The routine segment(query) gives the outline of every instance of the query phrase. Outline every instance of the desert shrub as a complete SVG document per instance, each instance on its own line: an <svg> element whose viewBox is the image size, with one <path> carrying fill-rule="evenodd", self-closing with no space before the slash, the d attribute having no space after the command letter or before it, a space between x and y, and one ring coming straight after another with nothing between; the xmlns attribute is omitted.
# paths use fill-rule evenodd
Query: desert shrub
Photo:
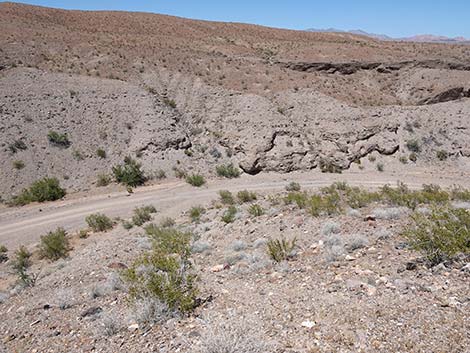
<svg viewBox="0 0 470 353"><path fill-rule="evenodd" d="M109 175L105 174L98 174L97 179L96 185L99 187L103 187L108 186L111 182L111 178Z"/></svg>
<svg viewBox="0 0 470 353"><path fill-rule="evenodd" d="M88 238L89 234L89 233L88 229L81 229L78 234L78 235L80 239L84 239Z"/></svg>
<svg viewBox="0 0 470 353"><path fill-rule="evenodd" d="M347 250L351 252L365 247L369 244L369 242L366 236L361 234L355 234L350 236L347 240L347 244L346 246Z"/></svg>
<svg viewBox="0 0 470 353"><path fill-rule="evenodd" d="M240 321L238 316L233 318L223 319L211 325L209 329L204 332L201 340L202 344L201 350L198 350L197 353L261 353L276 352L275 346L265 342L262 338L256 327L256 323L244 320Z"/></svg>
<svg viewBox="0 0 470 353"><path fill-rule="evenodd" d="M291 192L297 192L301 190L301 185L299 183L295 182L290 182L286 187L286 191Z"/></svg>
<svg viewBox="0 0 470 353"><path fill-rule="evenodd" d="M15 160L14 162L13 160L13 165L14 169L19 170L23 169L25 167L25 163L23 161L19 160Z"/></svg>
<svg viewBox="0 0 470 353"><path fill-rule="evenodd" d="M96 154L99 158L104 159L107 157L106 151L104 149L100 148L99 147L96 151Z"/></svg>
<svg viewBox="0 0 470 353"><path fill-rule="evenodd" d="M134 214L132 218L132 220L133 224L137 226L141 226L145 223L150 221L152 218L152 214L156 213L157 211L155 207L151 205L150 206L146 206L134 209Z"/></svg>
<svg viewBox="0 0 470 353"><path fill-rule="evenodd" d="M19 283L24 286L34 286L36 279L35 275L31 274L29 270L32 264L31 258L32 254L23 245L14 253L14 257L11 262L11 266L15 274L17 275Z"/></svg>
<svg viewBox="0 0 470 353"><path fill-rule="evenodd" d="M146 232L152 241L152 250L145 253L134 262L130 268L123 273L124 279L128 284L131 301L135 302L148 298L156 300L167 305L169 310L183 314L191 312L196 306L197 289L196 284L196 277L192 272L192 265L189 259L191 252L190 242L192 235L188 233L184 233L174 228L163 228L152 225L146 227Z"/></svg>
<svg viewBox="0 0 470 353"><path fill-rule="evenodd" d="M382 163L378 163L376 167L378 168L376 169L380 172L383 172L384 170L384 164Z"/></svg>
<svg viewBox="0 0 470 353"><path fill-rule="evenodd" d="M6 262L8 260L8 256L7 254L8 250L5 245L0 245L0 263Z"/></svg>
<svg viewBox="0 0 470 353"><path fill-rule="evenodd" d="M227 223L232 223L235 221L235 217L237 213L237 208L234 206L230 206L223 214L221 219L224 223L229 224Z"/></svg>
<svg viewBox="0 0 470 353"><path fill-rule="evenodd" d="M408 157L404 155L403 155L399 157L399 161L403 164L407 164L408 162Z"/></svg>
<svg viewBox="0 0 470 353"><path fill-rule="evenodd" d="M235 178L239 177L241 173L240 170L231 163L230 164L224 165L220 165L216 167L216 171L218 176L228 178Z"/></svg>
<svg viewBox="0 0 470 353"><path fill-rule="evenodd" d="M71 143L68 137L67 133L61 133L54 131L50 130L47 136L48 140L51 144L56 146L65 148L70 147Z"/></svg>
<svg viewBox="0 0 470 353"><path fill-rule="evenodd" d="M414 152L412 152L409 156L408 158L410 158L408 159L414 163L416 163L416 162L418 158L416 153Z"/></svg>
<svg viewBox="0 0 470 353"><path fill-rule="evenodd" d="M447 160L447 159L449 155L447 151L443 150L440 150L436 152L436 154L437 158L441 161Z"/></svg>
<svg viewBox="0 0 470 353"><path fill-rule="evenodd" d="M95 232L104 232L113 228L114 224L112 220L110 218L103 214L98 213L96 214L92 214L88 216L87 216L85 220L89 227Z"/></svg>
<svg viewBox="0 0 470 353"><path fill-rule="evenodd" d="M171 310L167 304L155 298L147 297L148 298L137 299L132 305L132 316L136 322L142 325L148 325L159 324L164 322L178 315L174 310Z"/></svg>
<svg viewBox="0 0 470 353"><path fill-rule="evenodd" d="M188 184L189 184L196 187L200 187L206 183L205 179L202 175L196 174L192 174L187 176L186 177L185 179Z"/></svg>
<svg viewBox="0 0 470 353"><path fill-rule="evenodd" d="M12 199L12 205L25 205L32 202L39 202L54 201L63 198L67 192L61 188L58 179L54 178L45 178L37 181L32 184L29 189L23 190L21 194Z"/></svg>
<svg viewBox="0 0 470 353"><path fill-rule="evenodd" d="M156 170L153 175L156 180L161 180L166 178L166 172L164 170L160 169L158 170Z"/></svg>
<svg viewBox="0 0 470 353"><path fill-rule="evenodd" d="M146 180L144 173L141 168L141 164L135 160L128 156L124 159L124 163L113 167L112 170L116 181L130 187L135 187L144 184Z"/></svg>
<svg viewBox="0 0 470 353"><path fill-rule="evenodd" d="M237 193L237 197L240 203L244 203L251 202L257 200L257 196L256 193L248 191L249 190L242 190Z"/></svg>
<svg viewBox="0 0 470 353"><path fill-rule="evenodd" d="M418 251L422 252L429 262L434 265L444 261L450 260L455 256L462 253L467 255L470 254L470 213L462 209L456 209L440 206L442 207L433 207L430 213L426 214L420 213L415 213L412 217L413 223L405 230L404 235L407 239L411 247Z"/></svg>
<svg viewBox="0 0 470 353"><path fill-rule="evenodd" d="M421 152L421 147L419 141L415 139L410 140L406 141L406 146L407 148L410 152L419 153Z"/></svg>
<svg viewBox="0 0 470 353"><path fill-rule="evenodd" d="M8 145L8 148L13 155L19 151L22 151L27 149L27 146L24 141L17 139Z"/></svg>
<svg viewBox="0 0 470 353"><path fill-rule="evenodd" d="M338 223L329 221L331 222L329 222L325 223L321 230L321 234L324 236L328 236L332 234L336 234L340 232L340 226Z"/></svg>
<svg viewBox="0 0 470 353"><path fill-rule="evenodd" d="M235 200L232 193L230 191L226 190L220 190L219 193L220 199L223 204L229 205L233 205L235 202Z"/></svg>
<svg viewBox="0 0 470 353"><path fill-rule="evenodd" d="M206 252L206 251L210 250L211 247L209 243L202 241L197 241L192 244L191 249L192 253L196 253L198 254Z"/></svg>
<svg viewBox="0 0 470 353"><path fill-rule="evenodd" d="M134 227L134 223L130 221L124 221L123 220L122 225L125 230L129 230L133 228Z"/></svg>
<svg viewBox="0 0 470 353"><path fill-rule="evenodd" d="M54 261L58 260L61 258L66 258L70 250L70 246L69 241L67 237L66 231L62 228L58 228L55 232L49 232L48 234L41 237L41 241L39 245L39 254L41 258L45 258Z"/></svg>
<svg viewBox="0 0 470 353"><path fill-rule="evenodd" d="M165 228L170 228L175 226L176 225L176 221L172 218L170 217L166 217L162 219L159 224L160 224L160 227Z"/></svg>
<svg viewBox="0 0 470 353"><path fill-rule="evenodd" d="M293 250L295 249L296 245L296 237L292 241L288 241L284 239L278 240L280 239L272 239L268 241L267 246L267 252L270 258L276 262L281 262L288 259L292 258L293 254Z"/></svg>
<svg viewBox="0 0 470 353"><path fill-rule="evenodd" d="M81 161L85 159L85 157L81 151L77 150L73 150L72 153L73 158L78 161Z"/></svg>
<svg viewBox="0 0 470 353"><path fill-rule="evenodd" d="M264 210L261 206L257 204L254 204L249 207L248 212L254 217L258 217L263 215L264 214Z"/></svg>
<svg viewBox="0 0 470 353"><path fill-rule="evenodd" d="M450 191L450 196L452 200L465 201L470 201L470 190L462 188L461 186L453 186Z"/></svg>
<svg viewBox="0 0 470 353"><path fill-rule="evenodd" d="M290 204L294 203L301 209L302 209L306 208L308 201L308 194L306 193L294 192L290 192L284 199L285 204Z"/></svg>
<svg viewBox="0 0 470 353"><path fill-rule="evenodd" d="M174 109L178 106L177 105L176 103L173 99L169 99L165 97L163 100L164 104Z"/></svg>
<svg viewBox="0 0 470 353"><path fill-rule="evenodd" d="M377 158L373 155L369 154L368 159L369 161L373 163L374 162L375 162Z"/></svg>
<svg viewBox="0 0 470 353"><path fill-rule="evenodd" d="M203 207L199 206L193 206L189 211L189 215L193 223L194 222L199 222L201 218L201 216L205 213L205 209Z"/></svg>
<svg viewBox="0 0 470 353"><path fill-rule="evenodd" d="M104 335L108 337L114 336L115 335L121 331L124 327L117 316L118 315L111 314L107 314L103 315L102 321L102 325L101 327Z"/></svg>
<svg viewBox="0 0 470 353"><path fill-rule="evenodd" d="M183 179L187 177L187 172L182 169L181 169L177 167L173 167L173 170L176 178L181 179Z"/></svg>
<svg viewBox="0 0 470 353"><path fill-rule="evenodd" d="M328 159L321 159L319 163L319 166L322 173L332 173L341 174L343 170L332 161Z"/></svg>
<svg viewBox="0 0 470 353"><path fill-rule="evenodd" d="M373 211L373 215L378 219L387 220L396 220L401 218L407 212L407 208L401 207L394 207L390 208L380 208L376 209Z"/></svg>

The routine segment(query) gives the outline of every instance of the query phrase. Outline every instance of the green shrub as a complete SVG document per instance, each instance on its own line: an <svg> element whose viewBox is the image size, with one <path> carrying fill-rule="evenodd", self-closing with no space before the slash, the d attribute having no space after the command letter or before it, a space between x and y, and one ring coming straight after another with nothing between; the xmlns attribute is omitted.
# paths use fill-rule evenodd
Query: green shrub
<svg viewBox="0 0 470 353"><path fill-rule="evenodd" d="M85 159L85 157L82 153L81 151L77 150L73 150L72 153L73 158L78 161L81 161Z"/></svg>
<svg viewBox="0 0 470 353"><path fill-rule="evenodd" d="M134 209L134 214L132 220L133 224L137 226L141 226L145 223L150 221L152 218L152 214L156 213L157 211L155 207L151 205L150 206L146 206Z"/></svg>
<svg viewBox="0 0 470 353"><path fill-rule="evenodd" d="M132 222L128 221L124 221L123 220L122 225L125 230L129 230L133 228L134 224Z"/></svg>
<svg viewBox="0 0 470 353"><path fill-rule="evenodd" d="M461 186L453 186L450 191L450 196L452 200L465 201L470 201L470 190L462 188Z"/></svg>
<svg viewBox="0 0 470 353"><path fill-rule="evenodd" d="M410 140L406 141L406 146L407 148L410 152L419 153L421 152L421 147L419 141L415 139Z"/></svg>
<svg viewBox="0 0 470 353"><path fill-rule="evenodd" d="M224 165L220 165L216 167L216 171L218 176L228 178L236 178L240 176L241 172L238 168L236 168L231 162L230 164Z"/></svg>
<svg viewBox="0 0 470 353"><path fill-rule="evenodd" d="M190 242L192 237L190 233L184 233L172 228L160 228L152 225L145 228L152 241L152 249L137 259L128 270L124 271L123 276L129 287L129 294L132 302L148 299L153 299L165 304L172 311L184 314L191 312L197 305L197 288L196 284L197 278L193 273L190 259L191 251Z"/></svg>
<svg viewBox="0 0 470 353"><path fill-rule="evenodd" d="M399 157L399 161L403 164L407 164L408 162L408 157L404 155L403 155Z"/></svg>
<svg viewBox="0 0 470 353"><path fill-rule="evenodd" d="M99 187L103 187L108 186L111 182L111 178L109 175L105 174L98 174L97 179L97 183L95 184Z"/></svg>
<svg viewBox="0 0 470 353"><path fill-rule="evenodd" d="M234 206L230 206L223 214L221 219L224 223L229 224L227 223L232 223L235 221L235 217L237 213L237 208Z"/></svg>
<svg viewBox="0 0 470 353"><path fill-rule="evenodd" d="M192 221L193 222L199 222L203 213L205 213L205 209L203 207L199 206L195 206L190 209L189 214Z"/></svg>
<svg viewBox="0 0 470 353"><path fill-rule="evenodd" d="M418 158L416 153L414 152L412 152L409 156L408 158L410 158L408 159L414 163L416 163L416 162Z"/></svg>
<svg viewBox="0 0 470 353"><path fill-rule="evenodd" d="M297 192L301 190L301 185L299 183L295 182L290 182L286 187L286 191L291 192Z"/></svg>
<svg viewBox="0 0 470 353"><path fill-rule="evenodd" d="M144 173L141 169L141 164L136 161L129 156L124 159L124 164L121 164L114 167L112 169L114 176L117 182L121 183L127 186L134 187L144 184L146 180Z"/></svg>
<svg viewBox="0 0 470 353"><path fill-rule="evenodd" d="M453 257L459 254L470 255L470 214L467 210L461 209L454 209L447 207L434 207L430 214L415 213L412 217L414 223L405 230L404 234L412 248L423 253L432 266L443 261L452 260Z"/></svg>
<svg viewBox="0 0 470 353"><path fill-rule="evenodd" d="M219 193L220 198L222 203L226 205L233 205L235 202L235 200L231 192L227 190L220 190Z"/></svg>
<svg viewBox="0 0 470 353"><path fill-rule="evenodd" d="M8 145L8 147L11 153L14 154L18 152L18 151L22 151L27 149L27 147L24 141L18 139Z"/></svg>
<svg viewBox="0 0 470 353"><path fill-rule="evenodd" d="M96 152L96 154L99 158L104 159L107 157L106 151L104 149L100 148L98 148Z"/></svg>
<svg viewBox="0 0 470 353"><path fill-rule="evenodd" d="M285 204L290 204L294 203L296 204L298 208L302 209L306 208L308 200L308 196L306 193L294 192L290 192L284 199Z"/></svg>
<svg viewBox="0 0 470 353"><path fill-rule="evenodd" d="M85 220L89 227L95 232L104 232L109 230L113 228L114 224L112 220L110 218L103 214L97 213L98 214L94 214L87 216Z"/></svg>
<svg viewBox="0 0 470 353"><path fill-rule="evenodd" d="M71 145L71 143L66 133L62 134L55 131L49 131L47 137L50 143L55 146L67 148Z"/></svg>
<svg viewBox="0 0 470 353"><path fill-rule="evenodd" d="M242 190L237 193L237 197L240 203L244 203L251 202L257 200L257 196L256 193L248 191L249 190Z"/></svg>
<svg viewBox="0 0 470 353"><path fill-rule="evenodd" d="M373 163L376 161L376 157L374 155L370 154L369 153L368 160Z"/></svg>
<svg viewBox="0 0 470 353"><path fill-rule="evenodd" d="M89 237L89 233L88 229L81 229L78 234L79 238L81 239L85 239Z"/></svg>
<svg viewBox="0 0 470 353"><path fill-rule="evenodd" d="M257 204L254 204L250 206L248 210L250 214L254 217L258 217L263 215L264 214L264 210L261 206Z"/></svg>
<svg viewBox="0 0 470 353"><path fill-rule="evenodd" d="M59 200L65 196L66 192L65 190L61 188L58 179L54 178L45 178L37 181L32 184L29 189L23 190L21 194L13 198L11 205L25 205L32 202L42 202Z"/></svg>
<svg viewBox="0 0 470 353"><path fill-rule="evenodd" d="M443 150L440 150L436 152L436 154L437 158L441 161L444 161L448 159L449 155L447 151Z"/></svg>
<svg viewBox="0 0 470 353"><path fill-rule="evenodd" d="M205 184L206 181L205 180L203 176L198 174L192 174L187 176L186 177L186 182L191 185L196 187L200 187Z"/></svg>
<svg viewBox="0 0 470 353"><path fill-rule="evenodd" d="M29 270L32 264L31 258L32 254L23 246L22 246L14 253L14 257L11 262L11 266L15 274L16 274L21 285L26 286L34 286L37 277L29 272Z"/></svg>
<svg viewBox="0 0 470 353"><path fill-rule="evenodd" d="M19 160L15 160L14 162L13 160L13 166L16 170L20 170L24 168L25 167L25 163L23 161Z"/></svg>
<svg viewBox="0 0 470 353"><path fill-rule="evenodd" d="M39 254L41 258L45 258L53 261L57 261L61 258L66 258L70 250L70 245L65 231L63 228L59 228L53 232L49 232L48 234L41 237L41 241L39 245Z"/></svg>
<svg viewBox="0 0 470 353"><path fill-rule="evenodd" d="M273 240L269 240L267 244L267 252L270 258L276 262L281 262L290 259L293 255L293 251L296 246L296 237L292 241L288 241L284 239L278 240L279 239Z"/></svg>

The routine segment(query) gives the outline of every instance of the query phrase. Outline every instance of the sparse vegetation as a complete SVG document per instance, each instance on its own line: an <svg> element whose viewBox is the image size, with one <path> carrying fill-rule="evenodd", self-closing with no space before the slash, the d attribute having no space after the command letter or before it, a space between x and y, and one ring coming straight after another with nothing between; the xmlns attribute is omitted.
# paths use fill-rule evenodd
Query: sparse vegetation
<svg viewBox="0 0 470 353"><path fill-rule="evenodd" d="M296 238L292 239L294 240L289 241L282 239L272 239L268 241L267 246L267 251L270 258L276 262L281 262L289 259L293 257L293 251L296 246Z"/></svg>
<svg viewBox="0 0 470 353"><path fill-rule="evenodd" d="M155 207L151 205L150 206L146 206L134 209L134 214L132 220L133 224L137 226L141 226L145 223L150 221L152 218L152 214L156 213L157 211Z"/></svg>
<svg viewBox="0 0 470 353"><path fill-rule="evenodd" d="M261 206L257 204L254 204L249 207L248 212L254 217L258 217L263 215L264 214L264 210Z"/></svg>
<svg viewBox="0 0 470 353"><path fill-rule="evenodd" d="M111 182L112 181L110 176L106 174L98 174L97 179L96 185L99 187L103 187L108 186Z"/></svg>
<svg viewBox="0 0 470 353"><path fill-rule="evenodd" d="M187 176L186 177L185 179L188 184L189 184L196 187L200 187L206 183L205 179L202 175L196 174L192 174Z"/></svg>
<svg viewBox="0 0 470 353"><path fill-rule="evenodd" d="M32 264L31 258L32 254L28 251L26 247L22 246L14 253L14 258L12 259L11 266L15 274L17 275L19 283L23 286L32 287L35 283L37 278L36 275L32 274L29 270Z"/></svg>
<svg viewBox="0 0 470 353"><path fill-rule="evenodd" d="M192 265L190 261L191 249L190 243L192 234L181 232L174 228L163 228L153 225L146 227L146 232L152 241L152 250L145 253L135 261L129 269L124 272L124 279L128 283L130 299L134 304L141 300L151 299L156 300L166 305L170 311L183 314L191 312L196 306L196 296L198 292L196 285L197 278L192 272Z"/></svg>
<svg viewBox="0 0 470 353"><path fill-rule="evenodd" d="M413 248L423 253L432 266L440 263L440 262L452 260L453 257L459 254L470 255L470 213L466 210L441 206L439 207L433 207L430 213L426 214L420 213L415 213L412 217L414 223L405 230L404 234Z"/></svg>
<svg viewBox="0 0 470 353"><path fill-rule="evenodd" d="M0 245L0 263L6 262L8 259L8 254L7 256L8 251L7 247L3 245Z"/></svg>
<svg viewBox="0 0 470 353"><path fill-rule="evenodd" d="M124 159L124 164L121 164L114 167L112 169L116 181L130 187L136 187L141 185L145 183L146 179L145 175L141 168L141 164L136 161L129 156Z"/></svg>
<svg viewBox="0 0 470 353"><path fill-rule="evenodd" d="M205 212L205 210L203 207L199 206L195 206L190 209L189 214L192 221L196 223L200 221L201 217Z"/></svg>
<svg viewBox="0 0 470 353"><path fill-rule="evenodd" d="M173 167L173 170L176 178L181 179L182 179L186 178L187 174L184 170L177 167Z"/></svg>
<svg viewBox="0 0 470 353"><path fill-rule="evenodd" d="M53 145L59 147L68 148L71 144L71 143L68 137L67 133L61 133L54 131L50 130L47 136L49 142Z"/></svg>
<svg viewBox="0 0 470 353"><path fill-rule="evenodd" d="M170 228L175 226L176 225L176 221L173 218L169 217L164 217L160 222L160 227L165 228Z"/></svg>
<svg viewBox="0 0 470 353"><path fill-rule="evenodd" d="M224 165L220 165L216 167L216 171L218 176L228 178L235 178L239 177L241 173L239 169L235 167L231 162L230 164Z"/></svg>
<svg viewBox="0 0 470 353"><path fill-rule="evenodd" d="M17 170L19 170L24 169L25 165L26 164L22 161L20 160L17 160L13 161L13 167Z"/></svg>
<svg viewBox="0 0 470 353"><path fill-rule="evenodd" d="M324 158L320 160L319 165L320 169L322 173L330 173L341 174L343 170L332 161Z"/></svg>
<svg viewBox="0 0 470 353"><path fill-rule="evenodd" d="M27 149L27 146L25 142L19 139L17 139L8 145L8 148L13 155L19 151L23 151Z"/></svg>
<svg viewBox="0 0 470 353"><path fill-rule="evenodd" d="M440 150L436 152L436 154L437 158L441 161L444 161L448 159L449 155L447 151L443 150Z"/></svg>
<svg viewBox="0 0 470 353"><path fill-rule="evenodd" d="M109 230L113 228L114 227L114 223L110 218L103 214L97 213L98 214L94 214L87 216L85 220L89 227L95 232L104 232Z"/></svg>
<svg viewBox="0 0 470 353"><path fill-rule="evenodd" d="M290 182L286 187L286 191L291 192L297 192L301 190L301 187L299 183L295 182Z"/></svg>
<svg viewBox="0 0 470 353"><path fill-rule="evenodd" d="M81 161L85 159L85 157L81 151L77 150L73 150L72 153L73 158L78 161Z"/></svg>
<svg viewBox="0 0 470 353"><path fill-rule="evenodd" d="M249 190L242 190L237 193L237 197L240 203L246 203L251 202L257 200L257 196L256 193L248 191Z"/></svg>
<svg viewBox="0 0 470 353"><path fill-rule="evenodd" d="M229 223L233 223L235 221L235 217L237 213L237 208L234 206L230 206L223 214L221 219L222 219L223 222L227 224Z"/></svg>
<svg viewBox="0 0 470 353"><path fill-rule="evenodd" d="M407 148L410 152L419 153L421 152L421 147L419 141L415 139L410 140L406 141L406 146Z"/></svg>
<svg viewBox="0 0 470 353"><path fill-rule="evenodd" d="M96 154L99 158L104 159L107 157L106 151L104 149L100 148L98 148L96 152Z"/></svg>
<svg viewBox="0 0 470 353"><path fill-rule="evenodd" d="M54 178L49 178L45 178L37 181L32 184L29 189L23 190L21 194L13 198L10 204L14 206L19 206L28 204L32 202L42 202L59 200L65 196L66 192L65 190L61 188L58 179Z"/></svg>
<svg viewBox="0 0 470 353"><path fill-rule="evenodd" d="M66 258L70 250L70 245L65 231L63 228L59 228L53 232L49 232L48 234L41 237L41 241L39 245L39 253L40 257L48 259L52 261L56 261L62 258Z"/></svg>
<svg viewBox="0 0 470 353"><path fill-rule="evenodd" d="M219 193L220 199L223 204L228 205L233 205L235 202L235 200L232 193L230 191L226 190L220 190Z"/></svg>

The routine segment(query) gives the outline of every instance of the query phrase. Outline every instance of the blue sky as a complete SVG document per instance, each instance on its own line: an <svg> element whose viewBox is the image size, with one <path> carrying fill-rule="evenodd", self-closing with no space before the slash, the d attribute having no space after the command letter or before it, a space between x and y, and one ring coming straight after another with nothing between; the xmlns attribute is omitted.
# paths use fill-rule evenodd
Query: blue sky
<svg viewBox="0 0 470 353"><path fill-rule="evenodd" d="M198 19L252 23L275 27L296 29L317 28L360 29L370 32L385 34L396 37L420 34L432 34L470 37L470 0L291 0L287 1L273 0L152 0L143 1L135 0L85 0L81 1L61 0L31 0L22 2L53 7L70 9L142 11L167 14Z"/></svg>

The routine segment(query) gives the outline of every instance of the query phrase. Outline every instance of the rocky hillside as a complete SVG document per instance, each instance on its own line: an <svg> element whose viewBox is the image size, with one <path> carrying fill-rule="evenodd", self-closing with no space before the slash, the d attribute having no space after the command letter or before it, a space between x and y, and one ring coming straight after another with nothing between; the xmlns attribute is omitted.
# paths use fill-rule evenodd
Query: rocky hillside
<svg viewBox="0 0 470 353"><path fill-rule="evenodd" d="M470 103L470 46L383 42L361 36L281 30L249 25L197 21L159 15L136 13L64 11L2 2L0 10L0 159L5 167L0 170L0 193L5 200L41 176L55 176L70 190L83 190L93 186L98 174L107 173L128 154L137 158L149 175L163 169L171 177L175 168L213 174L216 165L230 161L237 163L247 173L320 169L324 171L361 170L371 160L379 160L388 171L404 168L451 168L468 171L470 152ZM51 144L47 136L50 131L67 134L70 144L64 147Z"/></svg>

